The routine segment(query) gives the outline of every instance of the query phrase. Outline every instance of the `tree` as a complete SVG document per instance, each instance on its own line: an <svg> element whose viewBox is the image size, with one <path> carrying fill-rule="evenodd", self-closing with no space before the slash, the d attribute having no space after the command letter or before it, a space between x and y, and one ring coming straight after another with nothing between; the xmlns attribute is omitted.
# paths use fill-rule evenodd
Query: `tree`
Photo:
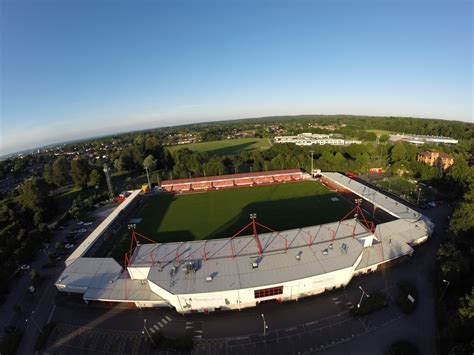
<svg viewBox="0 0 474 355"><path fill-rule="evenodd" d="M54 184L53 175L52 165L51 164L46 164L44 167L43 174L43 178L47 184Z"/></svg>
<svg viewBox="0 0 474 355"><path fill-rule="evenodd" d="M157 162L153 155L150 154L144 159L143 164L144 168L149 170L150 171L154 170L156 168L157 164Z"/></svg>
<svg viewBox="0 0 474 355"><path fill-rule="evenodd" d="M397 143L399 144L395 144L391 151L391 162L407 161L407 151L404 144L402 143Z"/></svg>
<svg viewBox="0 0 474 355"><path fill-rule="evenodd" d="M465 320L469 319L474 318L474 287L472 287L471 292L470 294L467 294L460 298L460 302L461 306L459 307L458 312L461 318L461 319Z"/></svg>
<svg viewBox="0 0 474 355"><path fill-rule="evenodd" d="M437 253L440 261L440 266L441 270L444 275L461 272L463 269L463 260L461 252L457 249L455 244L449 240L448 242L442 244Z"/></svg>
<svg viewBox="0 0 474 355"><path fill-rule="evenodd" d="M51 178L55 185L58 186L62 186L68 184L70 181L70 177L69 173L70 167L68 160L63 157L58 157L54 162L52 166L52 174Z"/></svg>
<svg viewBox="0 0 474 355"><path fill-rule="evenodd" d="M34 269L30 272L30 277L31 281L35 281L39 280L40 276L40 273Z"/></svg>
<svg viewBox="0 0 474 355"><path fill-rule="evenodd" d="M45 217L51 215L53 204L51 197L49 196L48 187L43 178L36 177L32 177L21 184L19 189L20 191L19 200L22 206L30 209L34 212L44 213Z"/></svg>
<svg viewBox="0 0 474 355"><path fill-rule="evenodd" d="M82 158L78 158L80 159L75 159L71 161L70 174L73 181L76 186L81 188L85 186L86 186L88 179L90 167L86 159Z"/></svg>
<svg viewBox="0 0 474 355"><path fill-rule="evenodd" d="M104 176L98 169L94 169L90 172L88 180L88 186L92 186L93 187L102 185L104 181Z"/></svg>

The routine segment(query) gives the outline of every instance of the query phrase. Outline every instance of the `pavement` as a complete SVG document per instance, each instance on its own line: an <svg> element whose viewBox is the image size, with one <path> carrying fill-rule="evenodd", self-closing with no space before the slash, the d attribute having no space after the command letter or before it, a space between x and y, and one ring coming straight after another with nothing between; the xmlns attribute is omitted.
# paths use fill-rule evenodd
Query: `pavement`
<svg viewBox="0 0 474 355"><path fill-rule="evenodd" d="M405 262L371 274L357 277L345 288L292 302L264 304L240 311L229 311L207 314L194 314L184 316L169 308L144 309L131 308L123 304L94 304L86 305L80 297L56 293L53 283L62 271L62 266L43 271L50 276L33 296L32 300L27 299L22 287L28 284L27 276L22 277L1 309L1 320L10 324L17 322L25 323L25 336L18 353L31 354L38 332L36 325L42 326L52 319L57 323L43 351L44 354L143 354L166 353L166 351L157 352L153 347L148 336L159 331L169 337L188 335L195 340L194 354L270 353L281 354L308 354L317 352L331 354L347 353L354 354L383 354L391 343L399 339L409 339L418 345L421 354L438 354L434 297L432 277L435 264L435 257L450 210L449 206L443 205L423 212L436 223L436 230L431 239L423 245L416 247L414 255ZM369 293L382 289L388 294L391 300L389 306L365 317L352 318L347 311L361 299L360 285ZM403 315L393 300L398 293L397 280L409 280L417 285L419 296L418 307L412 315ZM14 314L11 307L19 301L28 305L21 315ZM30 315L31 310L35 310L34 321L26 322L24 317ZM45 262L40 256L31 267ZM264 335L262 313L268 326ZM14 299L16 293L20 298Z"/></svg>

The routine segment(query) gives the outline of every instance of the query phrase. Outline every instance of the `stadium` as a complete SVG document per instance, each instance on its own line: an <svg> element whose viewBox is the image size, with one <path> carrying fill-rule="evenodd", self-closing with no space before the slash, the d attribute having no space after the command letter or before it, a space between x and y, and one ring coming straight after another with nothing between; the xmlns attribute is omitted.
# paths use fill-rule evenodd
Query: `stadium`
<svg viewBox="0 0 474 355"><path fill-rule="evenodd" d="M429 219L408 206L345 175L333 172L319 172L313 176L299 169L285 170L163 181L159 190L152 192L132 191L125 199L74 251L66 261L66 267L55 284L59 291L79 295L87 302L124 302L137 307L171 307L180 313L232 310L255 306L260 303L296 300L347 285L354 276L374 271L412 255L415 246L430 238L434 226ZM120 228L127 231L119 244L126 245L123 259L94 256L99 246L119 233Z"/></svg>

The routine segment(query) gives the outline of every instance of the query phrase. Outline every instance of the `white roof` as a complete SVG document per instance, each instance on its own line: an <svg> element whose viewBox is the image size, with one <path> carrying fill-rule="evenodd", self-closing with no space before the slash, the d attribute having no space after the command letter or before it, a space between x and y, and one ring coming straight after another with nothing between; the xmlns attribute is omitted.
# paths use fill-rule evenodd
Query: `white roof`
<svg viewBox="0 0 474 355"><path fill-rule="evenodd" d="M120 278L116 280L105 284L103 288L89 288L84 295L84 299L89 300L98 300L119 302L122 301L152 301L156 302L161 301L166 302L164 300L151 290L146 280L133 280L129 278Z"/></svg>
<svg viewBox="0 0 474 355"><path fill-rule="evenodd" d="M117 279L122 271L122 267L112 258L87 258L83 257L77 259L65 268L61 275L55 283L59 288L83 289L85 290L93 288L100 289L113 280Z"/></svg>
<svg viewBox="0 0 474 355"><path fill-rule="evenodd" d="M97 240L109 227L115 220L122 211L127 208L130 203L138 196L141 190L135 190L120 205L112 211L108 217L97 226L95 230L91 232L89 236L81 243L65 261L66 266L70 265L75 260L85 255L85 254L94 244Z"/></svg>
<svg viewBox="0 0 474 355"><path fill-rule="evenodd" d="M362 251L364 243L360 238L372 235L361 223L354 220L349 220L341 223L337 222L324 225L284 231L279 233L288 239L288 250L285 249L284 240L273 233L259 234L263 253L258 255L257 245L253 236L234 238L235 257L231 256L231 239L186 242L182 244L176 243L140 245L135 252L130 267L150 267L147 280L174 294L186 294L221 291L271 285L326 273L354 266ZM183 267L186 262L193 262L196 271L184 272ZM176 256L176 249L179 245L181 252L179 262ZM310 247L310 235L316 238ZM206 245L207 261L204 257L204 245ZM333 242L331 229L335 231L335 238ZM212 281L205 281L208 276L212 277ZM351 236L355 226L355 238ZM258 264L257 268L252 267L253 262ZM328 254L322 254L324 249ZM296 258L300 254L300 261Z"/></svg>
<svg viewBox="0 0 474 355"><path fill-rule="evenodd" d="M422 215L410 207L395 200L388 196L360 183L342 174L334 172L323 172L322 175L326 177L350 191L373 204L378 208L380 208L395 217L404 219L417 220L423 217Z"/></svg>

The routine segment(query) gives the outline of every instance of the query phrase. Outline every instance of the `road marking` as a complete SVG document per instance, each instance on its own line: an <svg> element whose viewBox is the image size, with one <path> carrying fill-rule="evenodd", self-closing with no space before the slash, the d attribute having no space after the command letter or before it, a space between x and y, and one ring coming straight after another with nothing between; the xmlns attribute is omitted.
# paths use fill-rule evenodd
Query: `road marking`
<svg viewBox="0 0 474 355"><path fill-rule="evenodd" d="M166 319L161 319L162 322L166 325L168 322Z"/></svg>
<svg viewBox="0 0 474 355"><path fill-rule="evenodd" d="M160 328L159 326L155 324L153 327L154 328L158 331Z"/></svg>
<svg viewBox="0 0 474 355"><path fill-rule="evenodd" d="M52 309L48 317L47 323L50 323L56 308L56 304L54 304Z"/></svg>
<svg viewBox="0 0 474 355"><path fill-rule="evenodd" d="M155 330L152 328L150 328L150 331L153 333L155 333Z"/></svg>
<svg viewBox="0 0 474 355"><path fill-rule="evenodd" d="M190 329L194 327L192 326L190 326L186 325L186 329Z"/></svg>
<svg viewBox="0 0 474 355"><path fill-rule="evenodd" d="M164 317L169 321L173 320L172 319L172 318L168 316Z"/></svg>
<svg viewBox="0 0 474 355"><path fill-rule="evenodd" d="M159 320L157 323L161 329L163 326L164 326Z"/></svg>

